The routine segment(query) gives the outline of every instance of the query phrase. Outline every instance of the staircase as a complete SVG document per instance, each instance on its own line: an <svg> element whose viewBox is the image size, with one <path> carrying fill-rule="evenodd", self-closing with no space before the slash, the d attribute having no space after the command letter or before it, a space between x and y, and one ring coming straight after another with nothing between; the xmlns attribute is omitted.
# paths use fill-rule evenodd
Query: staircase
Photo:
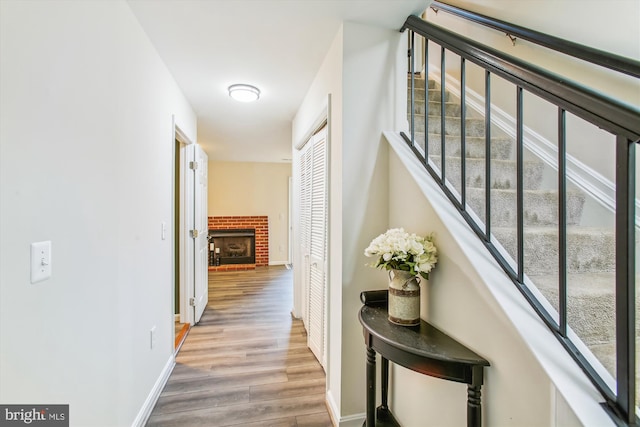
<svg viewBox="0 0 640 427"><path fill-rule="evenodd" d="M567 241L568 325L611 375L615 378L615 244L612 213L598 214L594 222L593 211L585 221L586 208L595 204L579 189L567 182ZM531 153L524 153L524 260L526 280L557 313L558 306L558 261L559 231L557 172ZM461 102L451 93L445 93L445 175L449 187L461 195L461 155L466 157L466 209L474 212L481 224L485 222L485 128L484 117L467 107L465 124L466 142L465 153L461 152L460 142L461 124ZM491 128L491 230L498 247L503 247L502 254L507 260L517 260L516 223L516 141L495 126ZM442 171L440 86L434 81L429 80L428 157L434 169ZM417 146L424 147L425 80L415 75L415 140ZM410 121L410 103L408 108Z"/></svg>

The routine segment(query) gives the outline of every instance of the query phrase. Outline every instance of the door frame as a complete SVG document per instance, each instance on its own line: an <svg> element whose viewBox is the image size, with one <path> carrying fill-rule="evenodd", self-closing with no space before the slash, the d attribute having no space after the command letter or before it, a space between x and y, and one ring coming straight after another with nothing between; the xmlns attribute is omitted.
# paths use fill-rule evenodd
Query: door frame
<svg viewBox="0 0 640 427"><path fill-rule="evenodd" d="M312 142L314 135L319 131L326 127L325 155L326 159L325 171L326 211L325 225L326 229L326 247L330 254L331 240L331 174L332 113L331 102L332 98L331 94L327 94L325 101L321 106L320 111L304 136L298 143L294 144L294 159L300 168L300 157L306 145ZM293 235L294 245L293 253L294 283L294 315L302 319L306 329L308 325L308 316L309 292L305 277L305 255L301 253L298 236L300 224L299 194L294 194L294 231ZM331 301L331 266L329 256L325 253L324 267L325 280L324 299L324 329L323 333L324 339L322 360L318 360L328 376L330 368L329 363L330 346L331 320L329 314L329 301ZM299 193L301 184L299 180L300 171L294 168L292 175L296 177L294 184L294 193Z"/></svg>
<svg viewBox="0 0 640 427"><path fill-rule="evenodd" d="M288 246L287 257L287 264L292 267L293 261L293 245L294 247L293 238L293 199L294 190L293 183L293 178L291 175L288 179L288 213L287 236L287 242ZM295 308L293 311L295 312Z"/></svg>
<svg viewBox="0 0 640 427"><path fill-rule="evenodd" d="M174 270L178 269L179 285L179 299L180 323L194 324L194 309L189 305L189 301L194 295L194 249L193 244L189 244L189 231L193 226L193 205L194 197L193 180L189 178L189 163L193 157L194 144L180 128L173 117L174 148L176 139L181 145L173 150L174 166L177 162L174 156L179 156L179 179L178 184L180 188L179 200L176 200L175 187L172 191L174 203L172 224L176 222L176 209L179 209L179 220L178 233L173 234L178 236L178 266L175 262L176 258L174 253L173 262L173 278L177 277ZM173 299L172 310L175 305L175 282L172 288ZM174 174L173 185L175 186L176 178Z"/></svg>
<svg viewBox="0 0 640 427"><path fill-rule="evenodd" d="M306 321L307 296L304 284L303 273L303 265L304 255L300 251L298 235L300 223L299 198L300 184L298 180L299 176L295 176L293 184L292 228L292 264L294 271L293 304L293 315ZM294 146L294 158L299 166L300 154L307 143L309 143L316 132L326 125L327 129L327 162L326 179L328 195L327 202L330 207L331 163L331 141L332 123L331 94L328 94L320 106L319 112L305 134ZM331 212L327 212L327 228L329 232L327 236L327 246L330 247L331 240L330 223ZM326 273L329 277L331 267L327 258ZM331 289L327 285L327 301L329 301ZM300 172L293 167L292 177ZM329 320L327 316L327 329L329 325Z"/></svg>
<svg viewBox="0 0 640 427"><path fill-rule="evenodd" d="M310 228L311 232L308 257L308 270L309 276L305 283L306 307L307 330L308 334L307 345L316 356L321 365L325 370L327 359L328 307L328 291L329 287L328 264L328 238L329 232L328 223L329 201L328 196L329 192L328 179L329 172L328 125L325 121L314 133L309 142L308 150L312 152L312 160L311 172L313 177L317 168L316 145L322 142L324 155L322 157L322 178L324 190L322 194L324 215L322 225L324 230L323 235L322 253L314 255L313 231L315 227L313 217L316 188L316 181L312 176L312 186L310 198ZM312 337L317 337L317 331L313 329L314 323L311 318L312 308L312 291L314 271L320 271L323 279L320 285L321 295L321 318L322 330L320 334L322 341L318 346L312 345Z"/></svg>

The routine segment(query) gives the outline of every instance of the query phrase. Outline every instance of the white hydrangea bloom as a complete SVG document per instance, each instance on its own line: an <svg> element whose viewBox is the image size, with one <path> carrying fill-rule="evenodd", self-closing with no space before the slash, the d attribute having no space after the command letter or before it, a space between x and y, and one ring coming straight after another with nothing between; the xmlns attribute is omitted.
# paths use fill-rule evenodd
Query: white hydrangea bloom
<svg viewBox="0 0 640 427"><path fill-rule="evenodd" d="M410 272L415 275L420 275L428 279L428 274L437 262L437 251L431 235L424 237L419 236L414 233L410 234L406 232L403 228L394 228L376 237L364 251L365 256L370 257L378 257L377 262L372 266L387 269L398 269Z"/></svg>

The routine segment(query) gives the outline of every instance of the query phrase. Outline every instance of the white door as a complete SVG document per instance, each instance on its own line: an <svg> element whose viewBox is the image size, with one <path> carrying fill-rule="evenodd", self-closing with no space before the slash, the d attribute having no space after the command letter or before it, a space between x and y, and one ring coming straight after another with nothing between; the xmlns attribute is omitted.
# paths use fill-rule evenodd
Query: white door
<svg viewBox="0 0 640 427"><path fill-rule="evenodd" d="M195 302L194 293L194 246L192 242L192 231L194 227L194 183L193 172L191 168L194 158L194 148L196 144L192 143L174 124L176 138L180 143L179 153L176 153L179 163L179 187L178 191L179 211L178 215L179 221L176 225L179 229L175 236L178 240L179 263L176 267L178 270L180 319L181 323L195 324L193 306Z"/></svg>
<svg viewBox="0 0 640 427"><path fill-rule="evenodd" d="M195 145L194 156L194 161L192 169L194 173L194 225L192 233L194 245L194 323L198 323L206 307L208 300L208 208L207 200L208 158L206 154L199 145Z"/></svg>
<svg viewBox="0 0 640 427"><path fill-rule="evenodd" d="M326 314L327 284L326 265L327 231L327 160L326 126L312 137L311 146L307 149L311 151L309 214L309 233L308 298L308 345L323 367L326 365Z"/></svg>

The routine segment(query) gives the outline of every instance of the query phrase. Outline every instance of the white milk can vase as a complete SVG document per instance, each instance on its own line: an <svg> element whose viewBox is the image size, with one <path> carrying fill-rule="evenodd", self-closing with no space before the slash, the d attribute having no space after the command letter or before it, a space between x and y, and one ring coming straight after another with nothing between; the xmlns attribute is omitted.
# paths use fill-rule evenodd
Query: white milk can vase
<svg viewBox="0 0 640 427"><path fill-rule="evenodd" d="M389 321L395 324L406 326L415 326L420 324L420 289L419 284L420 278L406 271L393 269L389 271L388 308L388 317Z"/></svg>

